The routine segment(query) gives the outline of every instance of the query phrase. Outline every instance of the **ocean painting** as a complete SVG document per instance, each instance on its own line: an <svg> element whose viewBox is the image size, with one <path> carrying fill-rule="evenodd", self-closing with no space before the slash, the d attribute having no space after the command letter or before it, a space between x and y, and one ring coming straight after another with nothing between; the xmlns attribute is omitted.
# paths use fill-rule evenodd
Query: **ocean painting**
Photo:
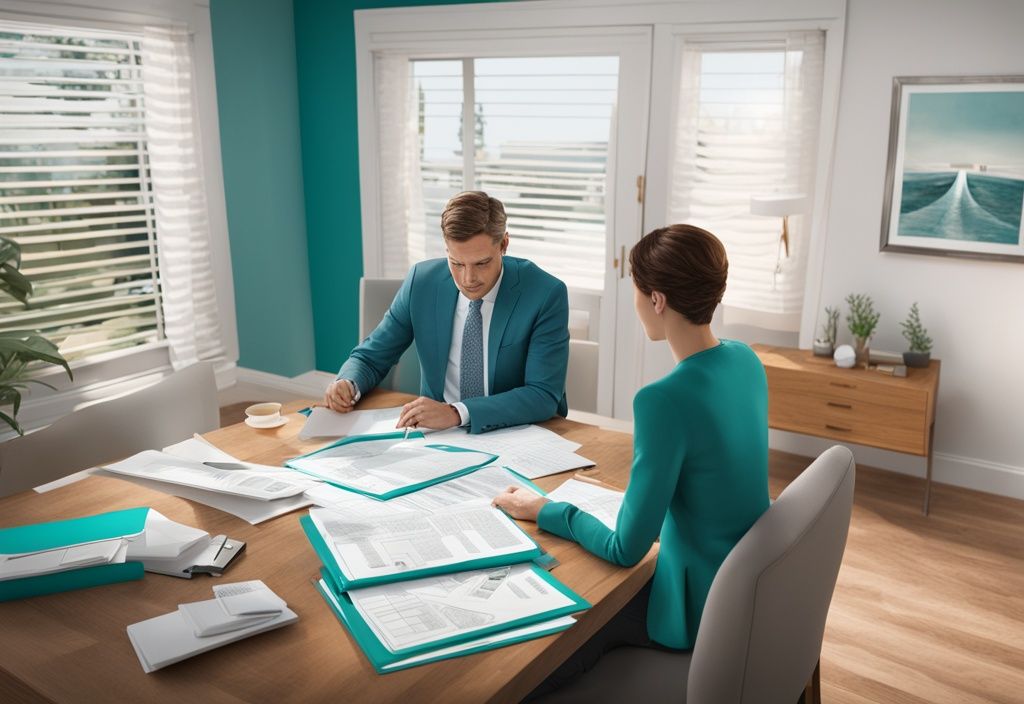
<svg viewBox="0 0 1024 704"><path fill-rule="evenodd" d="M896 164L890 163L890 181L893 190L887 207L888 227L884 228L882 248L906 251L917 249L936 253L1005 258L1024 257L1024 230L1021 225L1024 208L1024 84L914 85L911 79L903 79L896 147Z"/></svg>

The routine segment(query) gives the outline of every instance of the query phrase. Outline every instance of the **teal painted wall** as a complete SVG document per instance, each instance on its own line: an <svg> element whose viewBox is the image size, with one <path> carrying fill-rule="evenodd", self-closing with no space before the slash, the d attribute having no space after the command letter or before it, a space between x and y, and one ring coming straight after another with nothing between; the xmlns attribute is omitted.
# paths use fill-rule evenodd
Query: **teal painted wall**
<svg viewBox="0 0 1024 704"><path fill-rule="evenodd" d="M292 377L314 368L314 332L303 186L293 5L291 0L211 0L211 17L225 190L235 294L241 367Z"/></svg>
<svg viewBox="0 0 1024 704"><path fill-rule="evenodd" d="M358 9L447 4L436 0L295 0L295 41L297 54L303 173L317 370L335 372L358 341L358 283L362 273L362 242L359 191L357 100L353 11Z"/></svg>

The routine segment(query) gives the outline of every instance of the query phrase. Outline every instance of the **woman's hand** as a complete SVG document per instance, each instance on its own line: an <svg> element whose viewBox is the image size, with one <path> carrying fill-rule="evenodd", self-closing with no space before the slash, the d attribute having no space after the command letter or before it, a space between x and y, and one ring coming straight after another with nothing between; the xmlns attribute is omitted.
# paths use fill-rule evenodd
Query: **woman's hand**
<svg viewBox="0 0 1024 704"><path fill-rule="evenodd" d="M550 500L517 486L509 486L503 493L494 498L491 505L503 509L513 519L536 521L540 510Z"/></svg>

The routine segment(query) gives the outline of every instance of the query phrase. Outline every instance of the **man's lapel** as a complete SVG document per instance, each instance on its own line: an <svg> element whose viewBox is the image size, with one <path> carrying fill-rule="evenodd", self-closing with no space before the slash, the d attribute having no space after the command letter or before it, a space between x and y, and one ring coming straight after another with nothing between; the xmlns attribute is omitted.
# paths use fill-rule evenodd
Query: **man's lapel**
<svg viewBox="0 0 1024 704"><path fill-rule="evenodd" d="M488 388L493 395L497 355L507 326L520 296L520 287L519 264L518 260L507 257L503 259L504 273L495 303L491 319L488 340Z"/></svg>
<svg viewBox="0 0 1024 704"><path fill-rule="evenodd" d="M453 322L458 298L458 290L451 276L450 272L446 270L437 290L435 305L435 321L436 343L435 352L437 363L428 381L430 388L435 394L437 398L443 398L446 372L451 342Z"/></svg>

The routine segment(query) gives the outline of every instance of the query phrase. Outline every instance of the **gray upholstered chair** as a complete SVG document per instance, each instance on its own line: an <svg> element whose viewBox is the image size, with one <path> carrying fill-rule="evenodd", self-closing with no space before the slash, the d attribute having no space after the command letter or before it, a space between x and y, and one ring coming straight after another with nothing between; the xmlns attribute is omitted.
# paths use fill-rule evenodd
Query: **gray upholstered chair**
<svg viewBox="0 0 1024 704"><path fill-rule="evenodd" d="M212 363L202 362L173 373L155 384L133 393L81 409L61 418L46 428L0 444L0 498L48 483L85 469L123 458L147 449L158 449L220 426L215 378Z"/></svg>
<svg viewBox="0 0 1024 704"><path fill-rule="evenodd" d="M540 700L546 704L558 702L620 702L712 704L796 704L810 680L817 686L817 667L827 615L843 554L852 510L855 466L851 451L837 445L826 451L790 484L727 556L712 584L693 651L680 653L628 647L610 651L591 671L572 684ZM808 691L810 700L818 700L820 693Z"/></svg>
<svg viewBox="0 0 1024 704"><path fill-rule="evenodd" d="M404 279L373 278L363 277L360 282L359 330L360 340L365 339L375 329L389 309ZM398 362L379 384L379 388L389 389L417 395L420 393L420 369L415 342L401 355Z"/></svg>

